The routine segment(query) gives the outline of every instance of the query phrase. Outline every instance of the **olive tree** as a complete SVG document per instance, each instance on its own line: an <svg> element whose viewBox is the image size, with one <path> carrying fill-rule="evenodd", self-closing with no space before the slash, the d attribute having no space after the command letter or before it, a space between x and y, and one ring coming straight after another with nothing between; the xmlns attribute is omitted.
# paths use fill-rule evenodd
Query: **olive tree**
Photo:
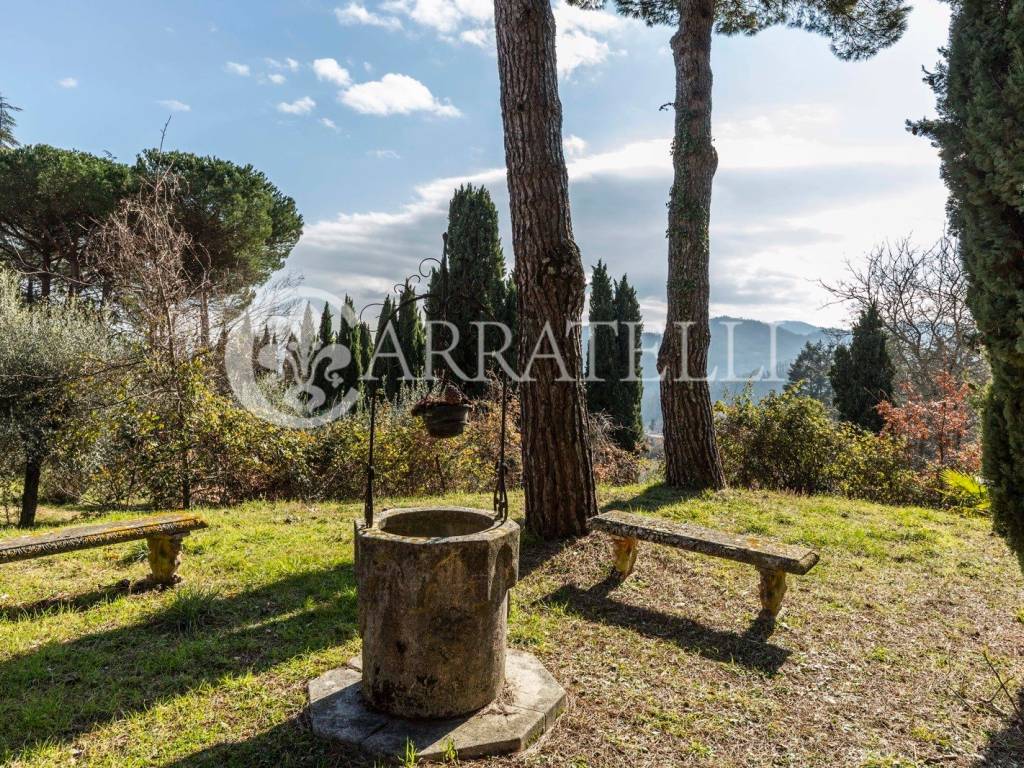
<svg viewBox="0 0 1024 768"><path fill-rule="evenodd" d="M73 298L61 303L25 302L19 275L0 267L0 380L0 443L6 452L15 455L22 466L24 479L19 526L28 527L34 525L42 468L57 444L96 408L102 405L105 386L122 361L104 317L88 304Z"/></svg>

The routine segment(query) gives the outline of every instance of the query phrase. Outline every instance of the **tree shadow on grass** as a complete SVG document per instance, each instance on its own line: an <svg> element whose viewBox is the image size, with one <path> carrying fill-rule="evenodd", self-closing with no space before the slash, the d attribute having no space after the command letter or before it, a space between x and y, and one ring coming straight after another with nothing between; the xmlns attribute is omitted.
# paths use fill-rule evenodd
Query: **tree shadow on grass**
<svg viewBox="0 0 1024 768"><path fill-rule="evenodd" d="M163 768L294 768L314 766L335 766L347 768L373 768L382 764L356 750L342 748L315 736L303 718L293 718L245 741L220 743L174 761L163 764Z"/></svg>
<svg viewBox="0 0 1024 768"><path fill-rule="evenodd" d="M990 735L988 744L980 759L976 764L977 768L1021 768L1024 764L1024 686L1017 692L1016 705L1016 712L1011 713L1003 729ZM1004 698L1000 703L1001 707L1008 708L1010 702Z"/></svg>
<svg viewBox="0 0 1024 768"><path fill-rule="evenodd" d="M237 595L222 596L197 590L177 592L167 605L143 622L77 638L68 642L51 642L0 663L0 764L31 747L73 739L80 734L228 676L264 672L292 658L344 643L356 635L356 594L352 564L344 564L328 570L300 573Z"/></svg>
<svg viewBox="0 0 1024 768"><path fill-rule="evenodd" d="M601 508L601 513L613 510L630 511L655 511L661 508L701 497L703 492L678 489L664 484L647 486L642 492L632 498L605 503Z"/></svg>
<svg viewBox="0 0 1024 768"><path fill-rule="evenodd" d="M771 624L759 616L743 634L714 629L693 620L627 604L609 597L610 592L620 582L613 575L587 590L574 585L566 585L545 596L541 601L566 605L568 610L592 622L629 629L651 638L673 642L685 651L696 653L714 662L735 663L770 676L775 675L791 654L790 650L765 642L772 629Z"/></svg>
<svg viewBox="0 0 1024 768"><path fill-rule="evenodd" d="M521 537L519 573L519 580L523 581L536 571L565 550L574 546L578 539L572 539L556 541L544 541L528 531L523 527ZM518 521L522 527L524 526L524 521Z"/></svg>
<svg viewBox="0 0 1024 768"><path fill-rule="evenodd" d="M160 589L156 584L143 580L133 583L127 579L123 579L113 584L75 595L61 595L44 598L32 603L4 606L0 606L0 620L16 621L29 620L51 611L68 612L82 612L121 596Z"/></svg>

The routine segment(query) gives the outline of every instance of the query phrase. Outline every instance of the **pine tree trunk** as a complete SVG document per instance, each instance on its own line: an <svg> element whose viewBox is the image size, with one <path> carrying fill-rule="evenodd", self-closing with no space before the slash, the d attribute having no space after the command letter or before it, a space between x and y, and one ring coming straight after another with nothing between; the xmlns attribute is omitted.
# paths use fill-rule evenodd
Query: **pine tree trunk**
<svg viewBox="0 0 1024 768"><path fill-rule="evenodd" d="M711 127L712 80L710 50L715 8L714 0L689 0L681 4L679 28L670 41L676 66L675 133L673 152L674 178L669 208L668 240L669 244L667 325L659 356L667 483L672 486L695 490L723 488L726 483L715 436L711 401L707 375L707 360L710 341L709 312L709 231L712 184L717 165L717 154L712 144Z"/></svg>
<svg viewBox="0 0 1024 768"><path fill-rule="evenodd" d="M19 528L30 528L34 526L38 503L38 494L42 464L42 459L31 457L26 462L22 500L22 507L19 522Z"/></svg>
<svg viewBox="0 0 1024 768"><path fill-rule="evenodd" d="M530 371L532 379L521 384L523 476L527 527L544 539L563 538L586 532L588 518L596 513L596 499L582 371L580 325L584 303L585 279L580 253L573 237L570 215L567 171L562 148L562 119L555 60L555 24L549 0L495 0L495 20L518 297L520 371L549 324L572 381L559 381L560 369L555 360L538 360Z"/></svg>

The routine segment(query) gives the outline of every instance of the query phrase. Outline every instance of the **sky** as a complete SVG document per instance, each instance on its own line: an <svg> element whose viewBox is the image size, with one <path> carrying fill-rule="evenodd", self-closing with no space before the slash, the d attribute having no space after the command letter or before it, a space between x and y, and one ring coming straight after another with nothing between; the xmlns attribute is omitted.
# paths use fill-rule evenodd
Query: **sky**
<svg viewBox="0 0 1024 768"><path fill-rule="evenodd" d="M310 287L353 296L358 306L378 300L429 256L439 256L450 194L461 183L485 184L499 209L506 260L513 264L491 1L485 0L309 0L36 2L1 0L0 93L22 109L16 134L22 143L48 143L132 160L140 150L157 145L168 117L165 147L254 164L295 201L307 224L285 270ZM905 131L904 120L934 113L934 97L922 81L922 67L932 68L947 37L948 7L931 0L919 0L901 42L866 62L841 62L831 55L826 38L777 27L753 37L714 38L714 141L720 157L712 204L711 313L766 320L802 320L828 326L848 323L847 309L831 304L818 282L834 280L876 244L910 235L925 246L942 234L946 196L934 148ZM558 66L575 235L588 268L600 259L636 285L648 327L656 328L664 321L672 112L658 108L674 96L669 27L648 27L605 11L578 10L555 0Z"/></svg>

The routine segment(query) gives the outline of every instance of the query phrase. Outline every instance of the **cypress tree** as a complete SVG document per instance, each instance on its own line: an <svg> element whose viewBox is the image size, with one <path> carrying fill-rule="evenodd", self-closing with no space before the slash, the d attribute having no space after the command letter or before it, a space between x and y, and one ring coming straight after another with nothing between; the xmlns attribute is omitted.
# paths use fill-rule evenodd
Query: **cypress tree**
<svg viewBox="0 0 1024 768"><path fill-rule="evenodd" d="M482 373L478 368L479 344L477 327L472 323L482 321L493 322L502 320L506 304L505 264L500 240L497 210L487 189L483 186L463 185L456 190L450 202L448 225L448 301L443 309L436 299L427 304L427 319L434 321L444 319L455 325L459 333L459 344L451 353L452 360L469 378L479 378ZM470 397L484 394L488 386L486 382L460 382L460 386ZM429 292L438 298L442 292L440 276L436 270L432 275ZM500 334L490 334L486 336L487 349L496 349L501 341ZM436 333L434 347L449 346L448 334Z"/></svg>
<svg viewBox="0 0 1024 768"><path fill-rule="evenodd" d="M618 378L616 390L614 419L616 427L614 435L617 443L626 450L637 451L644 445L644 432L642 414L643 387L641 362L643 325L639 302L635 290L628 282L627 275L616 282L614 299L615 317L618 324L617 349L617 367Z"/></svg>
<svg viewBox="0 0 1024 768"><path fill-rule="evenodd" d="M332 344L334 340L333 325L333 320L329 306L326 302L321 314L318 332L319 343L321 348Z"/></svg>
<svg viewBox="0 0 1024 768"><path fill-rule="evenodd" d="M371 356L374 377L378 380L377 385L389 400L396 400L401 388L403 370L395 356L401 352L401 345L397 329L397 318L395 314L395 305L390 296L385 298L378 321L377 330L373 340Z"/></svg>
<svg viewBox="0 0 1024 768"><path fill-rule="evenodd" d="M369 325L367 322L359 322L355 331L353 338L353 343L358 346L358 368L363 386L364 394L366 391L365 382L369 373L373 349L373 340ZM358 342L355 341L358 336Z"/></svg>
<svg viewBox="0 0 1024 768"><path fill-rule="evenodd" d="M262 336L258 338L254 338L253 347L251 355L251 362L255 377L258 379L270 373L263 366L261 362L261 352L270 346L272 342L269 326L265 324ZM270 362L267 358L271 355L267 352L262 355L264 361ZM276 348L276 340L273 342Z"/></svg>
<svg viewBox="0 0 1024 768"><path fill-rule="evenodd" d="M418 379L422 377L425 365L425 329L418 305L415 301L416 291L407 283L400 296L400 304L397 321L397 330L401 351L413 378ZM399 366L399 375L401 370Z"/></svg>
<svg viewBox="0 0 1024 768"><path fill-rule="evenodd" d="M586 356L586 393L588 410L592 413L604 413L614 419L616 412L616 390L621 374L618 351L616 313L612 283L605 265L599 260L592 272L589 313L589 346Z"/></svg>
<svg viewBox="0 0 1024 768"><path fill-rule="evenodd" d="M513 370L518 370L518 352L519 347L518 330L518 290L516 284L515 272L514 268L505 281L505 297L501 320L511 333L511 340L503 356L508 366Z"/></svg>
<svg viewBox="0 0 1024 768"><path fill-rule="evenodd" d="M333 362L328 359L317 360L317 357L323 349L334 343L333 320L329 305L325 303L320 319L315 347L311 351L311 364L315 364L315 370L311 371L313 386L322 391L325 399L324 407L330 407L337 395L336 388L327 377L327 370Z"/></svg>
<svg viewBox="0 0 1024 768"><path fill-rule="evenodd" d="M344 307L339 318L339 323L334 342L348 349L351 356L349 364L341 371L342 377L341 393L360 390L362 376L365 371L365 363L362 337L354 305L351 298L346 294L344 301Z"/></svg>
<svg viewBox="0 0 1024 768"><path fill-rule="evenodd" d="M892 400L895 371L886 347L887 339L881 319L876 306L872 304L862 312L854 328L850 346L840 345L836 348L830 378L834 394L834 403L841 419L878 433L884 424L876 409L878 404L884 400Z"/></svg>
<svg viewBox="0 0 1024 768"><path fill-rule="evenodd" d="M990 0L963 0L954 4L946 60L925 78L936 94L939 119L913 123L910 130L930 137L940 151L943 177L949 189L950 226L957 236L970 283L969 303L991 363L992 380L983 422L983 470L987 480L996 530L1006 537L1024 566L1024 257L1024 103L1024 2L1013 0L997 3Z"/></svg>

